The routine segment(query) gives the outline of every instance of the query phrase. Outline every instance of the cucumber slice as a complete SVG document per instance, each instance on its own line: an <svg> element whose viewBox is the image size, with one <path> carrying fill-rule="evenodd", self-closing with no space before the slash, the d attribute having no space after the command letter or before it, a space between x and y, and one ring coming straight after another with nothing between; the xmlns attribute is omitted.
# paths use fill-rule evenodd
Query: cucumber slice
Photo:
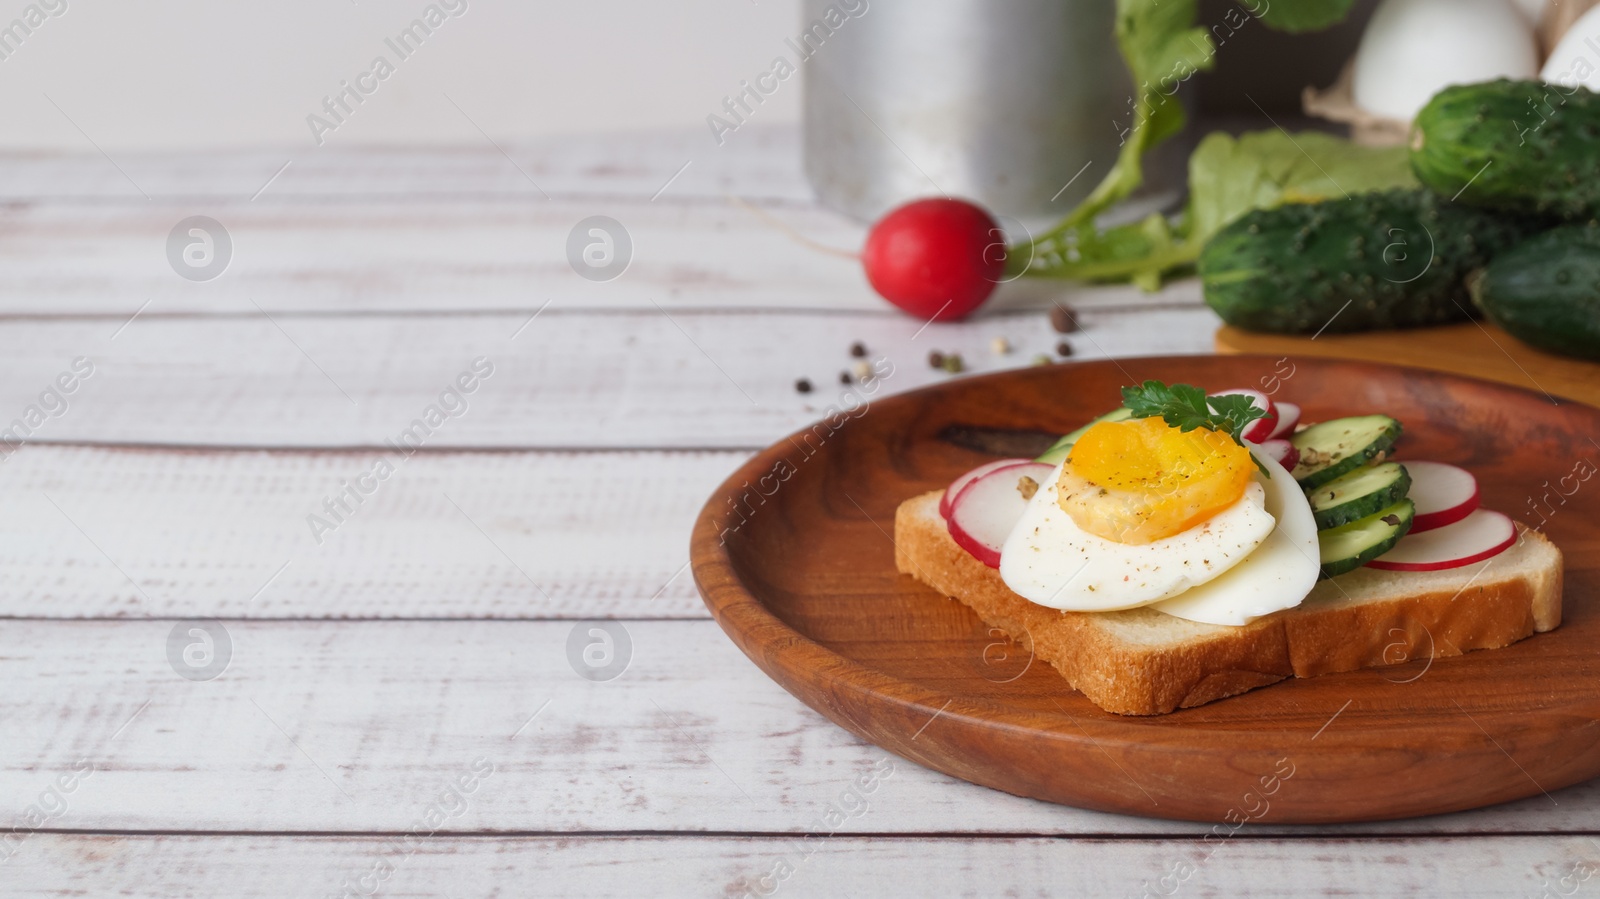
<svg viewBox="0 0 1600 899"><path fill-rule="evenodd" d="M1058 464L1066 458L1075 442L1090 428L1096 424L1108 421L1123 421L1132 417L1132 410L1126 407L1121 407L1097 417L1086 424L1062 437L1033 461L1053 465Z"/></svg>
<svg viewBox="0 0 1600 899"><path fill-rule="evenodd" d="M1414 515L1414 505L1410 499L1403 499L1368 516L1335 528L1318 533L1322 577L1333 577L1360 567L1392 549L1410 528Z"/></svg>
<svg viewBox="0 0 1600 899"><path fill-rule="evenodd" d="M1293 435L1288 439L1301 455L1292 475L1304 490L1309 491L1377 460L1391 448L1401 433L1401 424L1396 420L1384 414L1335 419L1315 424Z"/></svg>
<svg viewBox="0 0 1600 899"><path fill-rule="evenodd" d="M1307 492L1318 529L1332 529L1370 515L1407 497L1412 480L1406 469L1398 463L1390 462L1371 467L1361 468Z"/></svg>

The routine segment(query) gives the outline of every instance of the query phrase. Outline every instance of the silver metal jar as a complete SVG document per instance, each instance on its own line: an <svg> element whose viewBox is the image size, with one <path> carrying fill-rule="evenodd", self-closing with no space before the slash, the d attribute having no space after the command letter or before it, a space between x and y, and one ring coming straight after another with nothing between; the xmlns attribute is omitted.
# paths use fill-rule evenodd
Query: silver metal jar
<svg viewBox="0 0 1600 899"><path fill-rule="evenodd" d="M825 205L867 221L913 197L948 194L977 200L995 212L1029 222L1056 219L1081 199L1110 167L1131 117L1131 83L1115 46L1113 0L804 0L801 33L789 43L804 74L804 157L806 174Z"/></svg>

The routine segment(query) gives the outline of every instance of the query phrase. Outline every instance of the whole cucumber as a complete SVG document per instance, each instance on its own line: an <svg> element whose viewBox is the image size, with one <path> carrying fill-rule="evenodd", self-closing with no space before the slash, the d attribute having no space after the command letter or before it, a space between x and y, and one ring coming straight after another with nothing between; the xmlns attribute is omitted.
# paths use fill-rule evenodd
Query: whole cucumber
<svg viewBox="0 0 1600 899"><path fill-rule="evenodd" d="M1600 360L1600 225L1584 224L1564 226L1530 238L1494 258L1482 272L1469 279L1473 300L1490 320L1529 345L1563 355Z"/></svg>
<svg viewBox="0 0 1600 899"><path fill-rule="evenodd" d="M1198 263L1205 300L1227 323L1247 330L1286 333L1347 332L1433 324L1471 317L1473 311L1463 280L1495 253L1515 243L1532 228L1523 217L1494 215L1442 199L1427 190L1396 190L1310 204L1290 204L1251 212L1221 230L1203 249Z"/></svg>
<svg viewBox="0 0 1600 899"><path fill-rule="evenodd" d="M1410 161L1419 180L1446 198L1486 208L1575 219L1593 216L1600 208L1600 155L1594 151L1600 136L1600 95L1581 87L1504 79L1490 82L1447 87L1434 96L1415 119L1411 132Z"/></svg>

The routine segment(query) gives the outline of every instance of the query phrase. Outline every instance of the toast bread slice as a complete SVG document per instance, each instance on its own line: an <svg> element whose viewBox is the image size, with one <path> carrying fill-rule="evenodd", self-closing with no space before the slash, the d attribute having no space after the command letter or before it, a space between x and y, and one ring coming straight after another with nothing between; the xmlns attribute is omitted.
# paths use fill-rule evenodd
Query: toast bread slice
<svg viewBox="0 0 1600 899"><path fill-rule="evenodd" d="M908 499L897 509L894 536L897 569L970 607L989 625L1000 629L1060 672L1075 689L1106 711L1128 715L1152 715L1200 705L1293 677L1305 677L1502 647L1561 624L1562 570L1561 551L1539 532L1519 525L1519 540L1513 547L1481 563L1436 572L1395 572L1364 568L1318 583L1299 606L1259 618L1241 627L1187 621L1149 608L1093 613L1061 611L1029 602L1008 589L997 571L981 563L955 543L938 508L942 489Z"/></svg>

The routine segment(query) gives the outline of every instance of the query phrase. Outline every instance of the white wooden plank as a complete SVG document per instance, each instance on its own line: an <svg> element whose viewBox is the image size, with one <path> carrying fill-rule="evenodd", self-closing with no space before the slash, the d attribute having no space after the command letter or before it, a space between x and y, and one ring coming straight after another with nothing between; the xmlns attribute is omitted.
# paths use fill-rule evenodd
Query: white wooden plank
<svg viewBox="0 0 1600 899"><path fill-rule="evenodd" d="M1058 339L1041 312L993 315L968 324L923 324L905 316L778 313L584 313L563 302L530 319L532 312L455 316L296 316L273 312L229 319L141 316L135 319L13 320L0 326L0 425L21 415L79 355L93 359L95 373L72 395L70 409L34 428L33 440L134 442L172 445L381 446L416 419L476 358L487 357L495 367L461 416L447 421L426 443L431 447L761 447L815 420L840 399L839 373L854 361L847 352L853 340L865 341L872 357L889 361L869 400L950 378L926 365L928 350L959 351L976 372L1026 365L1036 353L1052 351ZM1085 331L1069 337L1077 358L1208 351L1216 318L1208 309L1184 307L1154 314L1107 310L1082 312ZM1016 349L996 357L989 348L993 337L1006 337ZM808 377L817 389L808 395L795 392L796 378ZM1121 363L1137 379L1137 362Z"/></svg>
<svg viewBox="0 0 1600 899"><path fill-rule="evenodd" d="M485 141L449 148L293 146L183 153L118 151L115 166L99 153L0 153L0 200L9 202L65 200L144 203L140 190L156 201L246 201L259 193L256 202L324 202L339 198L543 197L617 197L644 200L656 195L686 161L693 162L661 194L660 201L718 198L728 193L759 199L810 202L812 193L801 172L799 133L794 126L752 124L718 148L703 127L497 141L498 148Z"/></svg>
<svg viewBox="0 0 1600 899"><path fill-rule="evenodd" d="M499 200L359 202L320 205L236 202L200 206L187 202L94 207L54 203L28 207L8 216L0 251L0 312L128 314L153 297L152 312L253 313L252 301L276 311L534 309L553 296L586 307L651 308L651 301L670 306L729 305L805 307L818 301L866 309L869 291L855 262L803 248L750 213L719 198L690 207L607 197L545 200L511 195ZM568 235L580 221L597 214L616 218L632 236L632 262L622 276L611 282L591 282L576 275L567 255ZM192 282L179 277L167 256L167 237L179 221L199 213L219 221L232 240L232 254L224 273L212 281ZM861 229L810 206L777 212L822 240L848 247L860 244Z"/></svg>
<svg viewBox="0 0 1600 899"><path fill-rule="evenodd" d="M692 520L716 486L748 455L742 452L424 453L405 458L393 453L184 452L32 446L0 466L0 616L133 617L707 617L685 567ZM373 492L356 503L343 489L365 477ZM395 466L389 477L371 475L385 459ZM326 508L336 496L350 511Z"/></svg>
<svg viewBox="0 0 1600 899"><path fill-rule="evenodd" d="M583 309L730 308L834 309L881 312L890 308L870 290L857 261L804 245L794 236L853 253L864 241L864 228L807 202L761 206L729 200L729 194L667 202L634 195L537 196L507 193L473 199L359 199L313 203L296 200L159 200L107 205L55 202L22 205L9 210L0 231L0 314L101 314L126 317L149 299L149 312L255 313L254 303L275 312L532 310L550 299ZM1086 306L1198 303L1198 289L1192 281L1149 296L1129 287L1096 288L1030 279L1001 286L996 306L1041 306L1058 297ZM631 264L612 281L594 282L578 276L568 258L567 239L579 222L599 214L619 221L632 240ZM168 257L168 236L181 221L199 213L214 218L227 232L233 246L225 270L213 280L196 282L180 277Z"/></svg>
<svg viewBox="0 0 1600 899"><path fill-rule="evenodd" d="M482 757L496 766L471 808L442 827L450 832L551 832L684 831L800 834L885 754L826 722L758 673L710 621L624 621L631 647L625 672L605 683L581 678L568 655L572 622L226 622L232 661L209 682L181 678L167 654L174 621L69 622L7 621L0 681L15 687L0 693L0 828L22 824L37 797L83 761L92 768L48 826L75 830L324 831L391 832L407 829L447 783ZM1027 800L969 785L897 760L870 796L869 811L847 821L844 833L1200 834L1203 826L1082 811ZM1590 832L1600 808L1600 786L1592 783L1496 808L1414 821L1327 828L1287 828L1301 834Z"/></svg>
<svg viewBox="0 0 1600 899"><path fill-rule="evenodd" d="M1597 869L1595 840L1584 837L1299 841L1235 838L1213 845L1190 840L834 838L813 849L783 838L620 837L589 839L510 837L478 839L438 836L416 840L411 849L384 837L295 837L93 836L41 834L30 839L6 869L8 896L52 897L111 894L138 899L185 895L314 896L484 897L569 896L627 899L647 895L843 897L848 896L1009 896L1016 897L1184 895L1243 897L1311 896L1422 897L1485 897L1567 895L1577 892Z"/></svg>

